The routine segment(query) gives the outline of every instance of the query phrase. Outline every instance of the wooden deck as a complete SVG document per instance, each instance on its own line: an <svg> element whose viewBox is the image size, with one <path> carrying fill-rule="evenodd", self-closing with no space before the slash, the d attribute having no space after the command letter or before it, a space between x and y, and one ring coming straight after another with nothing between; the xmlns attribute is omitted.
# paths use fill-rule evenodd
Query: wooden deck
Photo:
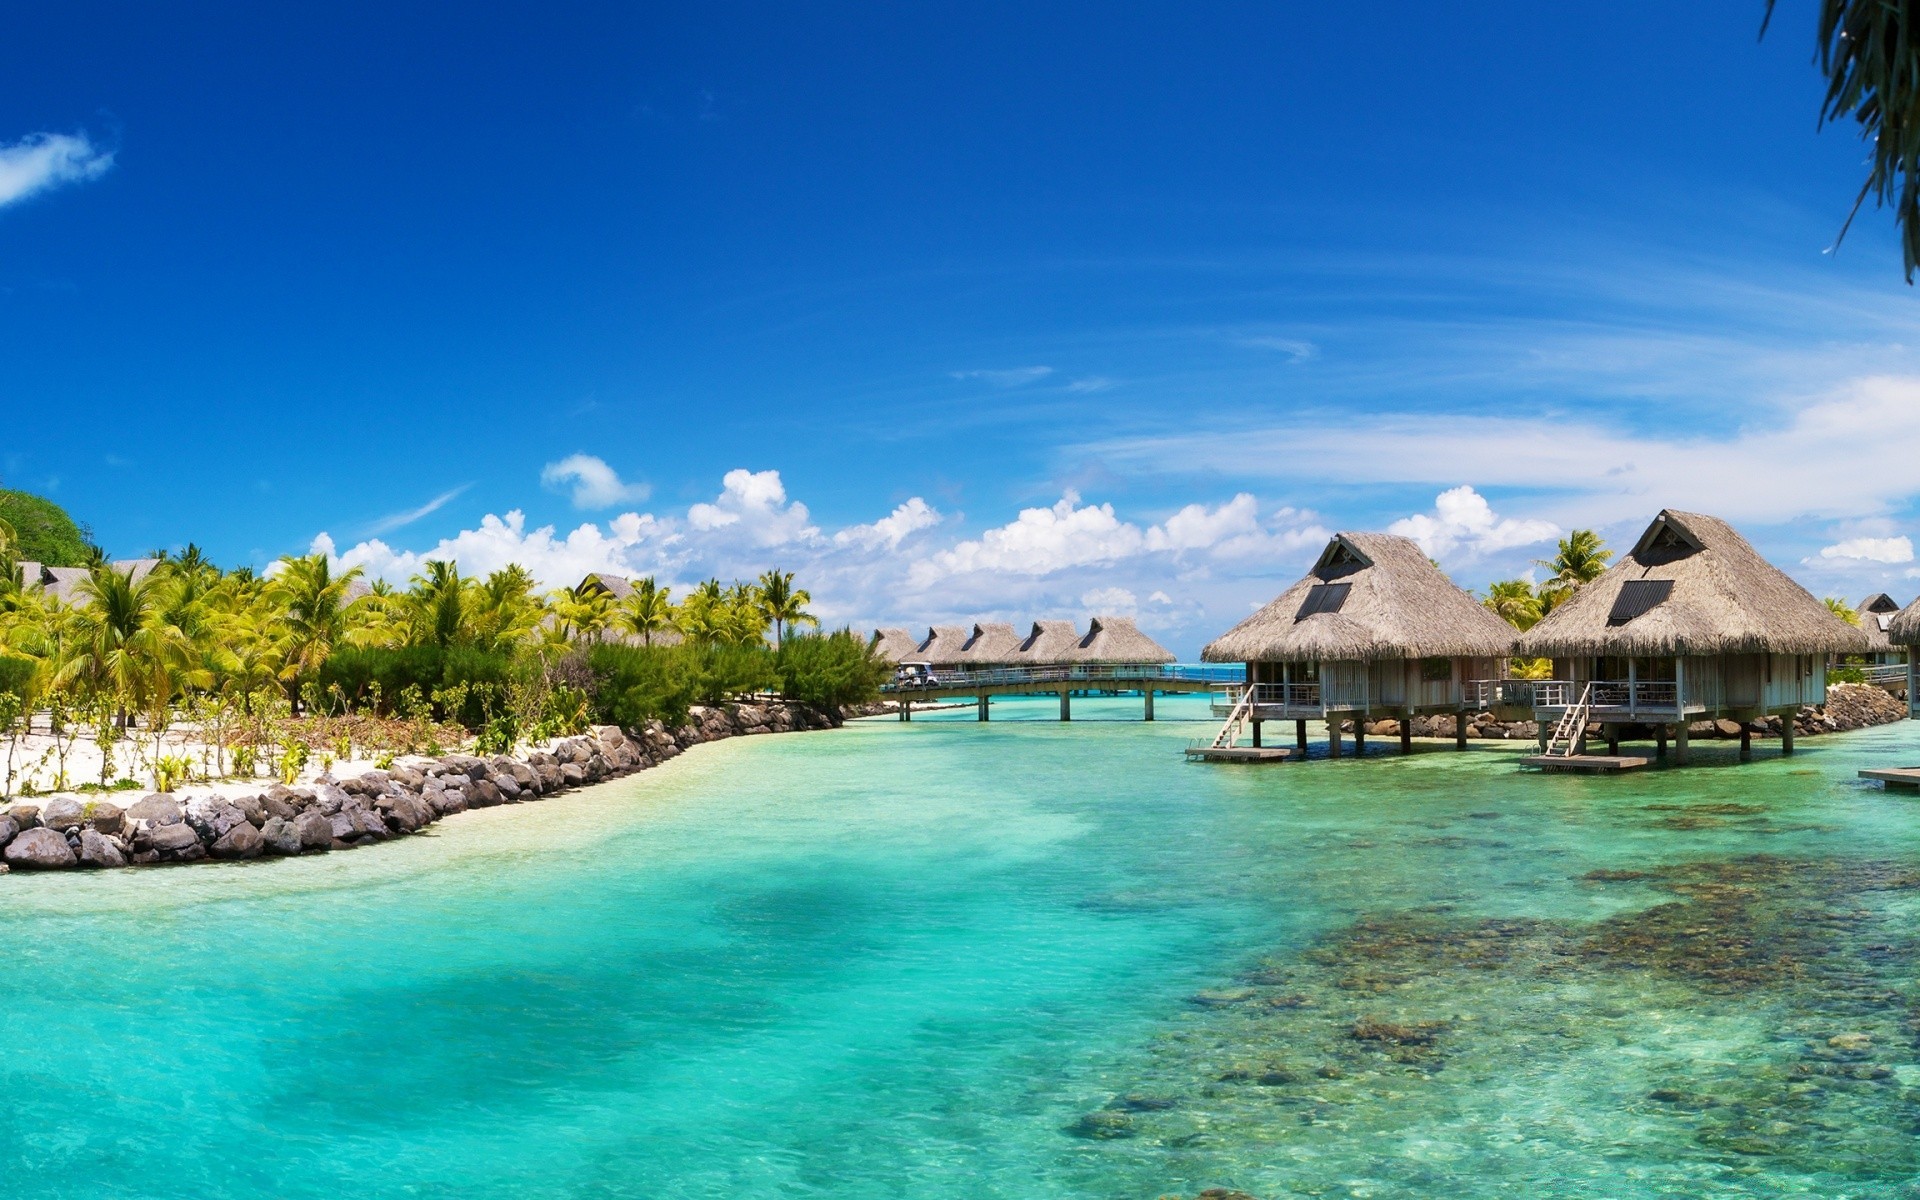
<svg viewBox="0 0 1920 1200"><path fill-rule="evenodd" d="M1186 753L1190 761L1254 763L1281 762L1293 757L1297 752L1291 747L1262 747L1240 746L1219 748L1207 746L1189 747Z"/></svg>
<svg viewBox="0 0 1920 1200"><path fill-rule="evenodd" d="M1653 760L1640 756L1575 754L1566 756L1556 755L1530 755L1521 759L1521 765L1548 771L1591 773L1617 773L1644 768L1650 765Z"/></svg>
<svg viewBox="0 0 1920 1200"><path fill-rule="evenodd" d="M1882 769L1861 769L1857 773L1861 778L1880 781L1887 787L1920 788L1920 768L1884 768Z"/></svg>

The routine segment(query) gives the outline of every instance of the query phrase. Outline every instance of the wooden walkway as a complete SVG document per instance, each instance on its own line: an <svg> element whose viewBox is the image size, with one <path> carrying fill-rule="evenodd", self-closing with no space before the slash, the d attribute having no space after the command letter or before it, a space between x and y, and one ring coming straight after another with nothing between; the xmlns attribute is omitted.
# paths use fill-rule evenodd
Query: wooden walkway
<svg viewBox="0 0 1920 1200"><path fill-rule="evenodd" d="M1653 760L1640 756L1573 754L1575 755L1541 754L1527 756L1521 759L1521 765L1552 772L1615 773L1646 768Z"/></svg>
<svg viewBox="0 0 1920 1200"><path fill-rule="evenodd" d="M1860 769L1858 774L1861 778L1880 781L1888 787L1920 788L1920 768L1882 768L1878 769Z"/></svg>

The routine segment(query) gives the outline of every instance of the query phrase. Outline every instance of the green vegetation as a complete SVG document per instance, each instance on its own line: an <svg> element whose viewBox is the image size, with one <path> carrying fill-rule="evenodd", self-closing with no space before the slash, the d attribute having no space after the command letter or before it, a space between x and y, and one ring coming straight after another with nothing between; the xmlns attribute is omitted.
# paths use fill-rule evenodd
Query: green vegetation
<svg viewBox="0 0 1920 1200"><path fill-rule="evenodd" d="M340 571L323 555L283 558L263 579L246 570L222 572L192 546L144 574L96 565L68 602L42 588L0 579L0 739L10 757L30 721L54 743L35 767L52 787L67 787L66 750L85 736L103 752L102 787L125 771L171 786L199 773L286 776L312 755L324 760L438 751L471 737L481 752L505 752L518 742L580 731L592 719L634 727L656 718L679 724L695 705L773 694L828 708L872 699L889 672L852 633L794 634L795 626L818 625L791 573L770 570L755 584L702 582L676 606L669 590L643 578L621 604L596 582L542 596L529 572L513 565L482 578L464 577L451 562L429 561L405 590L365 583L358 568ZM196 763L176 753L182 738L162 739L176 725L191 730L203 748ZM15 773L10 764L0 790L10 790Z"/></svg>
<svg viewBox="0 0 1920 1200"><path fill-rule="evenodd" d="M25 492L0 488L0 559L9 559L15 564L22 561L38 562L50 566L85 566L98 559L98 552L92 545L88 531L76 522L59 506L46 498Z"/></svg>
<svg viewBox="0 0 1920 1200"><path fill-rule="evenodd" d="M1842 598L1829 596L1824 598L1824 602L1829 611L1847 623L1856 627L1860 625L1860 614Z"/></svg>
<svg viewBox="0 0 1920 1200"><path fill-rule="evenodd" d="M1577 590L1603 573L1613 554L1593 530L1575 530L1558 542L1556 555L1550 560L1537 560L1537 564L1553 573L1538 586L1525 579L1498 581L1490 585L1482 604L1521 632L1531 628ZM1544 658L1513 657L1509 662L1509 676L1518 679L1551 679L1552 661Z"/></svg>

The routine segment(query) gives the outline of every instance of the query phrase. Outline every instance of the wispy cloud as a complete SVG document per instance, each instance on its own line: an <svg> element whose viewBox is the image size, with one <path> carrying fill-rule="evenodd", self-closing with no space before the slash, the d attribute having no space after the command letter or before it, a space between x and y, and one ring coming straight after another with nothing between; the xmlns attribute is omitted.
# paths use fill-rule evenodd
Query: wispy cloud
<svg viewBox="0 0 1920 1200"><path fill-rule="evenodd" d="M1313 342L1301 339L1260 335L1242 337L1237 340L1244 346L1278 351L1287 355L1292 362L1302 362L1316 357L1320 350Z"/></svg>
<svg viewBox="0 0 1920 1200"><path fill-rule="evenodd" d="M95 147L85 133L61 134L34 133L13 144L0 144L0 207L24 200L38 193L61 185L97 178L112 166L115 154Z"/></svg>
<svg viewBox="0 0 1920 1200"><path fill-rule="evenodd" d="M976 369L950 372L952 378L960 380L978 380L999 388L1012 388L1037 382L1053 374L1054 370L1051 366L1038 365L1025 367L1004 369Z"/></svg>
<svg viewBox="0 0 1920 1200"><path fill-rule="evenodd" d="M386 515L369 524L364 531L368 536L377 536L410 525L437 511L469 489L472 485L467 483L438 495L416 508Z"/></svg>
<svg viewBox="0 0 1920 1200"><path fill-rule="evenodd" d="M544 466L541 477L542 484L552 490L570 490L573 507L581 509L603 509L626 503L643 502L651 495L651 487L644 483L627 483L602 459L581 452Z"/></svg>
<svg viewBox="0 0 1920 1200"><path fill-rule="evenodd" d="M1914 549L1911 539L1906 536L1888 537L1863 537L1848 539L1823 547L1816 556L1825 564L1900 564L1914 561ZM1809 565L1815 565L1812 560L1808 560Z"/></svg>

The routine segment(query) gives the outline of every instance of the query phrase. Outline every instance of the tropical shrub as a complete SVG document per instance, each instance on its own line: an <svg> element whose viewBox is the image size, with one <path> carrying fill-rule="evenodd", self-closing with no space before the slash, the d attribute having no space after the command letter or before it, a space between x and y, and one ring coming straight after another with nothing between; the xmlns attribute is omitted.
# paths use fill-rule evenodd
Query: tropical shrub
<svg viewBox="0 0 1920 1200"><path fill-rule="evenodd" d="M83 566L89 563L91 547L88 531L76 522L59 506L46 498L26 492L0 489L0 521L12 527L15 543L12 554L18 561L34 561L50 566Z"/></svg>
<svg viewBox="0 0 1920 1200"><path fill-rule="evenodd" d="M878 697L880 686L891 676L892 668L865 640L844 629L824 635L788 633L775 657L782 695L824 709L872 701Z"/></svg>

